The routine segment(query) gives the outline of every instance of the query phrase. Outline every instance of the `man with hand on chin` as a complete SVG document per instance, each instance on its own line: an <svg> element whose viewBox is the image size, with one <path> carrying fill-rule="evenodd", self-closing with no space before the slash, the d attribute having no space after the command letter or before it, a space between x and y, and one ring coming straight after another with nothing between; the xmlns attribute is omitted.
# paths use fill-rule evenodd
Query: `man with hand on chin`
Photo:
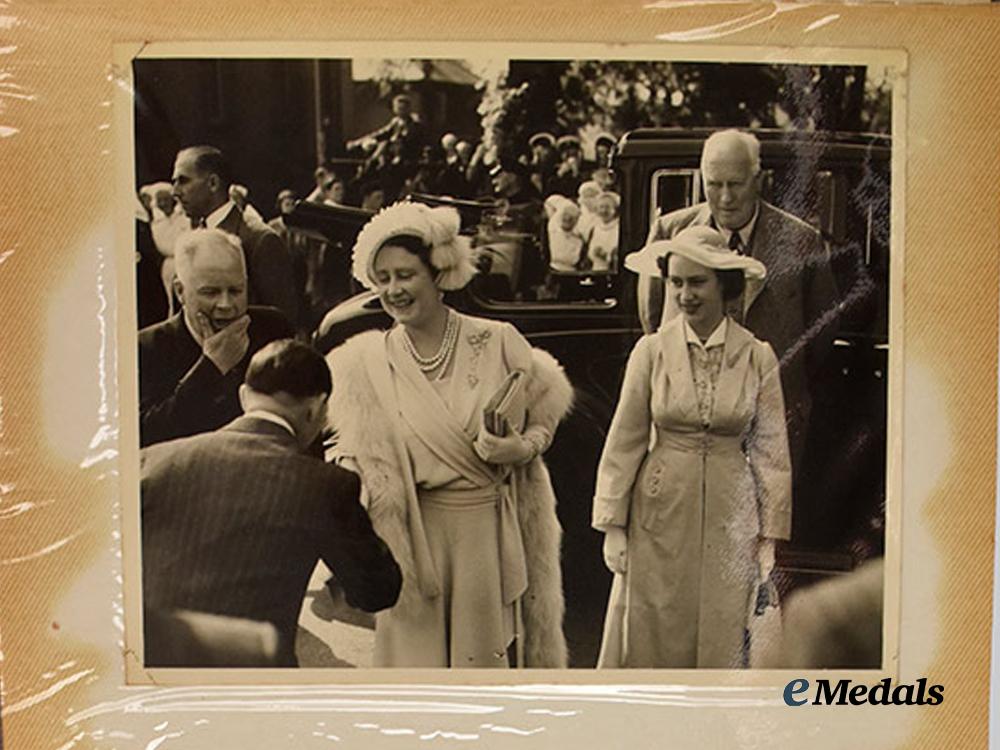
<svg viewBox="0 0 1000 750"><path fill-rule="evenodd" d="M174 288L183 309L167 320L139 331L140 446L145 446L162 441L217 429L241 414L238 391L251 356L269 342L294 335L288 321L278 309L247 305L247 277L243 252L238 239L220 229L197 229L180 236L175 249L176 276Z"/></svg>

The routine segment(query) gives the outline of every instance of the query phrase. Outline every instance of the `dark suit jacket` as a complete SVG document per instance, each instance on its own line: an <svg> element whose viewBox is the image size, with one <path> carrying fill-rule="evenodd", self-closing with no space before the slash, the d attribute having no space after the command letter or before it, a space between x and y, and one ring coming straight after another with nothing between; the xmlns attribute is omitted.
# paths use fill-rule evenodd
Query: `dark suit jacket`
<svg viewBox="0 0 1000 750"><path fill-rule="evenodd" d="M138 343L140 415L140 446L216 429L228 423L242 413L238 398L238 391L251 356L266 344L274 340L291 337L293 333L283 314L273 308L250 307L249 346L244 359L224 376L211 360L203 356L201 348L191 335L183 319L183 311L165 321L139 331Z"/></svg>
<svg viewBox="0 0 1000 750"><path fill-rule="evenodd" d="M247 270L249 298L250 304L277 307L295 327L299 324L301 302L296 290L292 258L281 237L269 226L246 222L238 208L234 207L217 227L238 237L243 247Z"/></svg>
<svg viewBox="0 0 1000 750"><path fill-rule="evenodd" d="M748 309L744 325L759 338L771 344L780 361L793 465L797 467L801 458L811 406L808 377L816 372L830 350L836 329L839 301L828 252L818 231L802 220L761 200L748 252L767 267L766 283ZM656 221L650 231L649 240L669 239L687 226L698 225L714 226L708 204L703 203L667 214ZM646 313L659 318L658 312L652 309Z"/></svg>
<svg viewBox="0 0 1000 750"><path fill-rule="evenodd" d="M298 618L308 582L319 558L336 574L351 606L373 612L395 604L401 585L401 572L387 546L377 537L359 500L361 485L357 475L300 453L292 434L279 424L244 415L218 431L153 446L141 451L141 498L143 597L144 608L155 613L188 610L272 623L279 633L279 665L295 666L294 642ZM147 654L161 650L162 644L147 644Z"/></svg>

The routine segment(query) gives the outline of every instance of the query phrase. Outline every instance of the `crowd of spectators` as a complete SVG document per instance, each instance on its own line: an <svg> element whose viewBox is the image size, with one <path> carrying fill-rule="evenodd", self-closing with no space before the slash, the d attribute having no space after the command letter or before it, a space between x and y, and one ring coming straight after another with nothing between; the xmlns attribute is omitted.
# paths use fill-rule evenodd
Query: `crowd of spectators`
<svg viewBox="0 0 1000 750"><path fill-rule="evenodd" d="M353 291L345 263L339 262L351 248L335 247L318 235L300 231L285 220L300 201L373 213L398 199L419 195L449 198L475 207L477 217L476 242L492 260L492 271L507 275L507 287L498 293L540 299L558 296L567 276L613 272L617 264L619 199L609 162L616 138L604 133L588 144L589 159L577 134L534 133L524 143L512 144L499 133L493 144L469 141L452 132L432 134L406 94L393 98L390 121L376 130L344 144L346 156L318 166L309 192L282 187L272 206L254 205L246 187L233 183L228 193L248 224L269 226L284 241L303 312L299 326L304 330L314 327L327 311ZM166 297L166 305L156 304L141 323L153 322L177 311L177 301L173 291L173 246L179 234L191 226L168 181L140 187L138 218L145 224L148 264L144 294ZM274 217L266 223L260 209Z"/></svg>

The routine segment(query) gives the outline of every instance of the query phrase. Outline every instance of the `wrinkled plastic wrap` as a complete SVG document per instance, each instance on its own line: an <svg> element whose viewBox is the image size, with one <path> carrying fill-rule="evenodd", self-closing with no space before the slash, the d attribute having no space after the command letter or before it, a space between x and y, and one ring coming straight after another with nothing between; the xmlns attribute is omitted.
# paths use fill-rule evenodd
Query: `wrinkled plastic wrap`
<svg viewBox="0 0 1000 750"><path fill-rule="evenodd" d="M3 160L0 247L0 679L1 745L12 750L366 747L576 747L821 748L986 747L993 549L996 395L998 97L1000 18L992 7L917 7L715 2L492 4L312 3L280 3L0 2L0 150ZM941 706L787 706L781 689L792 678L824 676L808 670L734 672L600 673L591 670L489 674L331 670L285 675L290 685L226 673L176 685L126 684L126 615L138 610L124 595L123 520L136 505L136 397L134 349L120 343L135 331L131 249L131 196L129 60L151 42L202 41L201 57L279 55L277 41L325 40L292 52L309 58L336 54L336 43L374 39L429 40L408 46L413 57L457 57L465 47L449 40L517 42L509 57L612 57L638 54L677 60L850 60L858 50L891 52L895 71L889 437L885 629L896 634L883 656L883 674L902 684L925 678L945 688ZM391 57L373 42L369 57Z"/></svg>

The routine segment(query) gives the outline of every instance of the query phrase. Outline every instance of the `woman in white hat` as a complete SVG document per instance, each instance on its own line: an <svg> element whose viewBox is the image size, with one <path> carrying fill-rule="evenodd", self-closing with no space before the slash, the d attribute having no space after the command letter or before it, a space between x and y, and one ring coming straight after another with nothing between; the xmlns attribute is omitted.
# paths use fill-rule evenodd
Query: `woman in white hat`
<svg viewBox="0 0 1000 750"><path fill-rule="evenodd" d="M761 287L766 271L759 261L730 251L718 231L700 225L682 231L670 240L653 242L625 259L626 268L641 274L663 275L681 313L658 331L640 339L629 358L620 398L599 466L592 521L594 527L605 533L604 558L615 575L606 618L598 667L735 668L745 665L744 637L758 584L768 580L774 563L774 540L789 537L791 505L790 464L778 362L769 344L758 340L726 312L739 316L743 304Z"/></svg>
<svg viewBox="0 0 1000 750"><path fill-rule="evenodd" d="M559 558L560 530L555 512L555 496L541 457L572 400L572 388L555 359L530 345L511 324L462 315L443 303L444 291L461 289L475 273L469 239L460 235L458 211L402 201L382 210L361 230L353 251L353 273L359 281L378 292L383 307L395 322L391 330L361 333L328 355L335 385L328 416L336 438L330 457L358 471L368 498L368 508L375 529L392 550L403 571L404 583L398 604L376 617L374 665L394 667L555 667L566 667L566 647L561 628L563 608ZM483 410L512 372L520 370L523 381L503 429L487 429Z"/></svg>

